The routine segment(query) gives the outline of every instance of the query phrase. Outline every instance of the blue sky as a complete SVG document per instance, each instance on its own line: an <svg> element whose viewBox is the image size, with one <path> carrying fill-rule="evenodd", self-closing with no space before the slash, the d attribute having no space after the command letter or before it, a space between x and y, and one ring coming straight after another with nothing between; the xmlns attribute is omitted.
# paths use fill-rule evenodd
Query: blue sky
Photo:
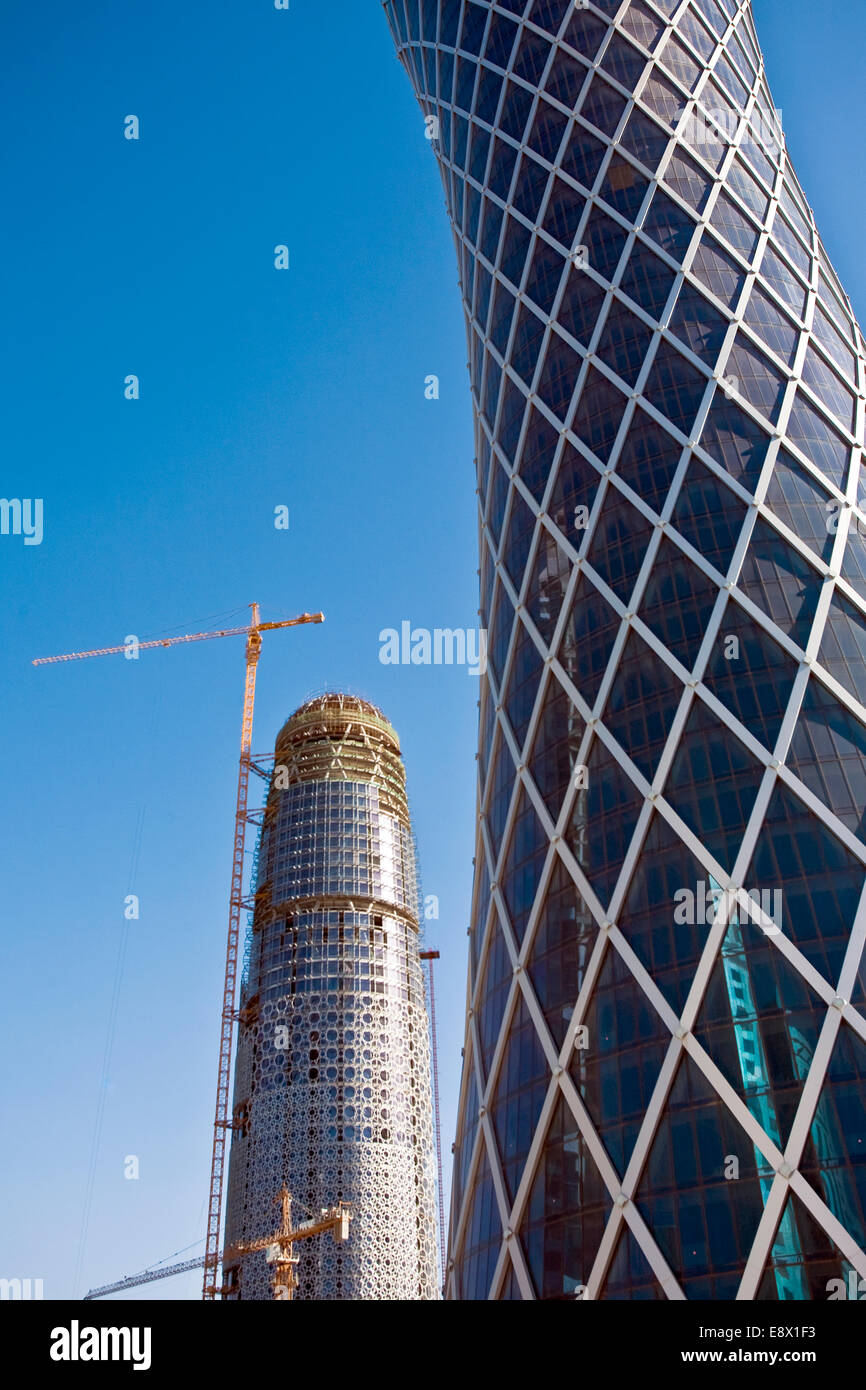
<svg viewBox="0 0 866 1390"><path fill-rule="evenodd" d="M327 624L266 636L259 675L254 748L265 753L291 709L323 686L347 688L382 705L402 737L425 889L441 900L427 943L443 952L437 978L445 1163L448 1170L459 1079L473 834L477 681L461 668L384 667L377 658L382 627L474 627L477 597L473 440L457 275L434 158L377 0L293 0L285 13L260 0L189 7L158 0L138 9L95 0L77 5L17 3L4 11L3 273L7 325L0 385L4 431L3 495L45 499L42 545L0 536L3 692L4 1016L0 1090L1 1277L44 1277L46 1298L71 1295L97 1117L102 1114L79 1292L168 1257L204 1235L243 673L242 639L37 669L32 657L244 621L245 605L258 599L266 619L322 608ZM863 320L866 286L861 233L865 212L860 100L866 9L858 0L755 0L756 20L792 155L838 273ZM141 1297L198 1297L196 1274L140 1290ZM133 112L142 123L139 142L123 139L123 118ZM124 922L126 894L140 897L140 920ZM290 270L275 271L273 248L289 246ZM124 400L124 378L140 377L140 400ZM290 530L274 530L274 507L289 507ZM439 375L440 399L425 400L424 380ZM128 1154L139 1157L139 1181L123 1178ZM112 1038L107 1086L102 1081L107 1036Z"/></svg>

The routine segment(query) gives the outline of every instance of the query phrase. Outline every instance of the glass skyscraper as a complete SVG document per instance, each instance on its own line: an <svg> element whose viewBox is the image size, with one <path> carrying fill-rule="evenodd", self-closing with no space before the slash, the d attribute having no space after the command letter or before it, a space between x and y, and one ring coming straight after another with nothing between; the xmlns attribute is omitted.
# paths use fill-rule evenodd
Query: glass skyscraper
<svg viewBox="0 0 866 1390"><path fill-rule="evenodd" d="M298 1298L312 1300L413 1300L438 1298L433 1135L427 1005L419 947L419 899L416 860L398 735L379 709L357 697L330 693L301 705L280 731L257 853L254 908L241 1000L226 1222L226 1249L268 1236L279 1228L278 1193L285 1184L292 1197L296 1225L343 1200L352 1211L349 1240L336 1244L328 1234L296 1243ZM225 1261L229 1298L271 1299L270 1269L264 1251Z"/></svg>
<svg viewBox="0 0 866 1390"><path fill-rule="evenodd" d="M866 1270L866 980L861 960L866 932L866 512L860 462L864 436L864 343L788 156L747 0L387 0L384 8L441 171L459 262L476 424L482 622L490 631L479 718L479 820L470 940L468 1020L455 1152L447 1295L452 1299L819 1299L849 1296Z"/></svg>

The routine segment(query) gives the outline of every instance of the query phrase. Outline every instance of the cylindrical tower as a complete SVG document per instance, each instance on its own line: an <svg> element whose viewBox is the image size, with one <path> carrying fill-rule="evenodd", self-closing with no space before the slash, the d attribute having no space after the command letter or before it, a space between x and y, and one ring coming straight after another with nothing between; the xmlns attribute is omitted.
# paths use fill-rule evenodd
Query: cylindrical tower
<svg viewBox="0 0 866 1390"><path fill-rule="evenodd" d="M457 250L476 429L482 623L490 632L479 727L479 808L464 1067L455 1155L448 1297L466 1299L819 1299L866 1267L866 967L862 958L866 919L866 492L863 475L866 368L863 339L787 153L748 0L384 0L391 33L424 114L417 127L438 160Z"/></svg>
<svg viewBox="0 0 866 1390"><path fill-rule="evenodd" d="M423 972L419 957L419 895L414 846L398 735L379 709L353 696L328 694L303 704L284 725L276 740L275 763L259 842L249 960L242 993L226 1222L226 1248L267 1236L278 1228L277 1195L284 1184L292 1195L297 1223L340 1201L350 1204L353 1215L348 1243L338 1245L328 1235L296 1243L298 1298L325 1300L435 1299L438 1295L434 1204L435 1190L428 1021ZM228 1263L226 1278L231 1298L270 1299L270 1268L261 1252Z"/></svg>

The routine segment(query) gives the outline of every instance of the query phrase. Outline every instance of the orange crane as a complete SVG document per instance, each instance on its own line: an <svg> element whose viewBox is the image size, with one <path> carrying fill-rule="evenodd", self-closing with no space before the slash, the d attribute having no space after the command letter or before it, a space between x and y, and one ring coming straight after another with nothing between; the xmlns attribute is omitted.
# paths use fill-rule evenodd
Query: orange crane
<svg viewBox="0 0 866 1390"><path fill-rule="evenodd" d="M342 1202L322 1210L320 1216L293 1228L291 1224L291 1197L287 1189L282 1188L276 1200L283 1204L283 1217L280 1231L270 1236L248 1243L239 1243L226 1249L221 1258L224 1268L245 1255L263 1249L268 1250L269 1262L278 1265L272 1283L275 1299L281 1300L290 1299L298 1285L290 1267L298 1261L280 1259L284 1245L290 1245L293 1241L308 1238L331 1230L335 1243L341 1243L348 1239L348 1223L353 1217L347 1205ZM90 1290L84 1296L84 1301L99 1299L117 1292L124 1292L141 1285L171 1277L204 1267L204 1256L200 1255L188 1260L170 1265L165 1264ZM231 1292L231 1286L223 1288L222 1292Z"/></svg>
<svg viewBox="0 0 866 1390"><path fill-rule="evenodd" d="M275 1200L280 1203L282 1217L280 1230L273 1234L250 1242L238 1243L226 1249L223 1255L224 1267L253 1252L265 1250L267 1261L275 1266L271 1282L275 1300L291 1301L298 1284L293 1267L299 1262L292 1249L294 1242L332 1230L334 1243L342 1243L348 1239L351 1214L344 1202L323 1210L320 1216L293 1228L291 1214L292 1199L285 1185Z"/></svg>
<svg viewBox="0 0 866 1390"><path fill-rule="evenodd" d="M261 649L263 632L324 621L324 613L304 614L292 619L261 623L258 603L252 603L252 622L246 626L135 643L137 651L239 635L246 635L246 664L240 759L234 828L234 840L217 1086L204 1269L203 1300L213 1300L218 1292L220 1253L219 1244L227 1130L232 1127L229 1117L230 1072L234 1026L240 920L243 903L244 852L257 662ZM129 652L129 643L119 646L34 659L34 666Z"/></svg>

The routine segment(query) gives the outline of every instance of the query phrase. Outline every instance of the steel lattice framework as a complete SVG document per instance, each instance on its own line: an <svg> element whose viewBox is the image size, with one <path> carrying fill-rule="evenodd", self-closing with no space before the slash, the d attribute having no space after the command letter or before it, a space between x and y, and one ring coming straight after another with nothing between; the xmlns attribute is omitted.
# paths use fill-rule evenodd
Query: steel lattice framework
<svg viewBox="0 0 866 1390"><path fill-rule="evenodd" d="M866 932L866 550L861 465L866 377L863 340L787 155L747 0L499 0L386 0L385 11L438 161L457 248L476 422L482 619L491 636L479 718L479 823L470 946L467 1029L454 1170L448 1297L818 1299L866 1274L866 991L861 960Z"/></svg>

